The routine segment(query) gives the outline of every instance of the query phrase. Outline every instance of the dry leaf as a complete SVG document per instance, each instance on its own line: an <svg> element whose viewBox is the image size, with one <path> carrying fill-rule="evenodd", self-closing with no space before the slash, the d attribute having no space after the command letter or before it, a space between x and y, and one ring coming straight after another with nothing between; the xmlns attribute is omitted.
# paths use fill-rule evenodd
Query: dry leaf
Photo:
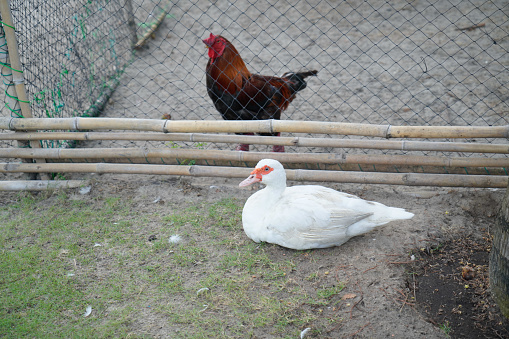
<svg viewBox="0 0 509 339"><path fill-rule="evenodd" d="M344 295L343 294L342 300L355 298L357 295L353 293L348 293Z"/></svg>

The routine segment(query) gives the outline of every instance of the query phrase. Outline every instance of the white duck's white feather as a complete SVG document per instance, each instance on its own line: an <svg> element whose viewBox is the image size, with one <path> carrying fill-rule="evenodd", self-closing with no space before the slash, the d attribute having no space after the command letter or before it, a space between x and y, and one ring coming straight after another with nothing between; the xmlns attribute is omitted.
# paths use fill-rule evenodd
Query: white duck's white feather
<svg viewBox="0 0 509 339"><path fill-rule="evenodd" d="M247 236L256 242L267 242L298 250L339 246L354 236L362 234L394 220L412 218L413 214L399 208L389 207L379 203L364 200L350 194L342 193L326 187L314 185L306 185L290 187L286 187L286 176L283 166L277 161L270 159L264 159L257 164L257 169L267 166L273 169L270 173L262 175L261 182L267 184L265 188L255 193L247 200L242 213L243 228Z"/></svg>

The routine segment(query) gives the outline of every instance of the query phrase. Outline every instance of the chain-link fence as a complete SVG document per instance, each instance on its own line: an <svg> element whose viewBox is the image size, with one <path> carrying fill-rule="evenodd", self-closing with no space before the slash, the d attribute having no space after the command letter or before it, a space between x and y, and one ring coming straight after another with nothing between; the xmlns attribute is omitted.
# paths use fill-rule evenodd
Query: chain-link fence
<svg viewBox="0 0 509 339"><path fill-rule="evenodd" d="M282 114L282 119L402 125L448 125L497 126L508 124L509 1L454 0L438 1L262 1L243 0L210 2L198 0L178 1L10 1L34 117L98 116L160 119L163 114L170 114L172 119L222 119L207 94L205 83L205 68L208 58L202 39L212 33L224 36L234 44L252 73L279 75L289 71L318 70L317 76L308 78L308 85ZM162 24L143 47L133 52L131 46L164 10L167 14ZM131 146L135 143L111 142L112 147ZM206 148L226 148L216 144L201 145ZM2 116L17 114L3 108ZM156 148L162 144L147 142ZM172 148L184 145L172 143Z"/></svg>

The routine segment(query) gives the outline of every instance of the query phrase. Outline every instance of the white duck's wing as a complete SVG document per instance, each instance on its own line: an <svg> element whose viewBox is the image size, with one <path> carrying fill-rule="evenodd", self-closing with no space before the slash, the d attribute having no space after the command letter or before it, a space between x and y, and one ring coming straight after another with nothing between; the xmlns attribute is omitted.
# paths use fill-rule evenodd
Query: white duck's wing
<svg viewBox="0 0 509 339"><path fill-rule="evenodd" d="M301 189L309 186L297 186L295 190L291 190L282 197L271 213L265 217L266 226L272 235L271 241L283 246L297 249L320 248L340 245L349 239L348 228L352 225L372 215L372 213L338 206L338 192L328 189Z"/></svg>
<svg viewBox="0 0 509 339"><path fill-rule="evenodd" d="M343 209L336 209L331 211L330 219L327 225L316 225L321 227L313 227L314 225L306 230L302 230L299 232L301 237L307 241L312 241L316 243L327 244L331 244L328 246L334 246L339 245L345 242L350 238L347 231L350 226L372 215L372 213L359 213L355 211Z"/></svg>

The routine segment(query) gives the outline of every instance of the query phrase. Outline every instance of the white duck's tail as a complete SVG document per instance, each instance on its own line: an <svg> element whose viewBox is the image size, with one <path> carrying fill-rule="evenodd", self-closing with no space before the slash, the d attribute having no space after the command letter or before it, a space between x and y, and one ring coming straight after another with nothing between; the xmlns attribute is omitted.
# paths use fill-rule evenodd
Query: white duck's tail
<svg viewBox="0 0 509 339"><path fill-rule="evenodd" d="M379 213L375 212L373 216L369 218L371 222L376 225L374 227L380 226L392 221L398 220L411 219L414 215L414 214L405 210L401 208L384 206L382 213L378 212Z"/></svg>
<svg viewBox="0 0 509 339"><path fill-rule="evenodd" d="M376 203L377 206L374 210L372 215L359 222L356 223L348 228L348 235L353 237L370 231L375 228L386 224L392 221L398 220L411 219L414 215L414 214L403 209L402 208L390 207L382 205L383 204Z"/></svg>
<svg viewBox="0 0 509 339"><path fill-rule="evenodd" d="M397 220L411 219L414 215L414 214L405 210L401 208L390 207L390 211L387 212L388 216L391 220L388 221Z"/></svg>

